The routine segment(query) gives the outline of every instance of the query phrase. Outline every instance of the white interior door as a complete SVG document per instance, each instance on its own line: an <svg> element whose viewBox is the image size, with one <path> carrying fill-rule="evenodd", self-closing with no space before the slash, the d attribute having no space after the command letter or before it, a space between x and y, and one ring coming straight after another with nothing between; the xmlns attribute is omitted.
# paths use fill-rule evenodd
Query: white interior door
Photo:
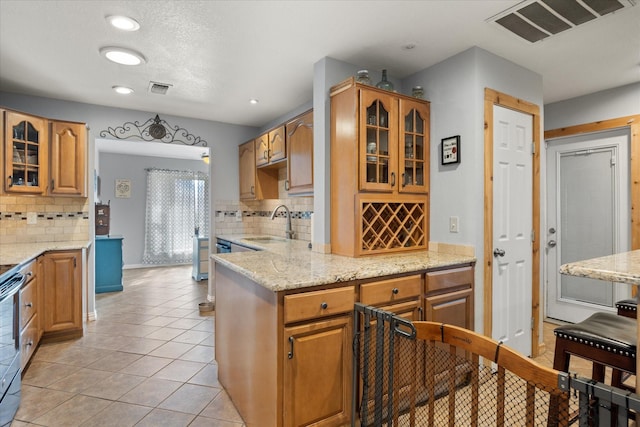
<svg viewBox="0 0 640 427"><path fill-rule="evenodd" d="M532 315L531 311L532 279L532 173L533 119L530 115L494 105L493 180L493 290L492 337L527 356L531 356L531 339Z"/></svg>
<svg viewBox="0 0 640 427"><path fill-rule="evenodd" d="M549 142L547 150L547 229L545 253L547 261L547 317L573 323L581 321L597 311L614 311L616 301L629 296L629 287L607 283L600 280L561 275L557 272L561 264L608 255L629 249L628 130L617 130L603 133L592 134Z"/></svg>

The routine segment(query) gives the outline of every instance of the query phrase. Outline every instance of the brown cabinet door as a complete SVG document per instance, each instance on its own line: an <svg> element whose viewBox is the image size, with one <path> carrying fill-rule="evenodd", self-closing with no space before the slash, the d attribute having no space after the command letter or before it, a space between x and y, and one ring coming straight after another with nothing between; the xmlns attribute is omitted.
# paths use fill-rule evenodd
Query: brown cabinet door
<svg viewBox="0 0 640 427"><path fill-rule="evenodd" d="M425 320L449 324L469 329L471 329L472 323L472 288L462 290L428 297L425 300Z"/></svg>
<svg viewBox="0 0 640 427"><path fill-rule="evenodd" d="M290 194L309 193L313 191L313 110L286 125L287 155L288 162L287 177L287 190Z"/></svg>
<svg viewBox="0 0 640 427"><path fill-rule="evenodd" d="M360 190L392 192L398 183L397 159L398 141L398 99L392 95L360 89L359 157L360 171Z"/></svg>
<svg viewBox="0 0 640 427"><path fill-rule="evenodd" d="M54 195L79 196L86 197L86 128L85 124L51 121L51 148L50 152L51 164L51 181L49 187L49 194Z"/></svg>
<svg viewBox="0 0 640 427"><path fill-rule="evenodd" d="M268 155L269 163L271 163L286 159L286 145L285 130L285 126L281 126L269 132L269 146Z"/></svg>
<svg viewBox="0 0 640 427"><path fill-rule="evenodd" d="M255 148L254 141L252 140L239 146L239 179L240 199L246 200L247 199L256 199L255 174L256 161L255 154Z"/></svg>
<svg viewBox="0 0 640 427"><path fill-rule="evenodd" d="M428 104L408 100L400 99L400 119L399 127L400 131L399 144L399 172L398 191L409 193L427 193L429 188L429 108Z"/></svg>
<svg viewBox="0 0 640 427"><path fill-rule="evenodd" d="M48 141L46 120L40 118L9 111L5 111L5 128L3 136L5 165L2 185L6 193L33 194L41 194L46 192L48 172L47 168L48 162Z"/></svg>
<svg viewBox="0 0 640 427"><path fill-rule="evenodd" d="M267 133L262 135L255 139L255 166L260 166L265 165L269 163L269 134Z"/></svg>
<svg viewBox="0 0 640 427"><path fill-rule="evenodd" d="M44 254L44 314L44 334L66 332L82 332L82 268L81 251L57 251Z"/></svg>
<svg viewBox="0 0 640 427"><path fill-rule="evenodd" d="M315 426L332 426L348 424L351 409L352 353L352 316L341 316L330 320L320 321L298 326L285 328L283 345L284 371L283 387L284 393L283 399L284 405L283 418L285 427L314 425Z"/></svg>

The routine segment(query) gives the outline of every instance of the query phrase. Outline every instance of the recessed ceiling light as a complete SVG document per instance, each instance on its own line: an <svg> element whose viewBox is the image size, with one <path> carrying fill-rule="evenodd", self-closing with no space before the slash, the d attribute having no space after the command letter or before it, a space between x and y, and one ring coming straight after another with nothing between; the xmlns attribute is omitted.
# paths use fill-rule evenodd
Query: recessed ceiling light
<svg viewBox="0 0 640 427"><path fill-rule="evenodd" d="M130 94L134 92L134 90L128 87L122 86L117 86L117 85L112 87L113 90L120 94L124 94L125 95Z"/></svg>
<svg viewBox="0 0 640 427"><path fill-rule="evenodd" d="M136 31L140 29L140 24L135 20L131 18L125 16L115 15L106 16L106 20L114 27L121 30L126 31Z"/></svg>
<svg viewBox="0 0 640 427"><path fill-rule="evenodd" d="M135 51L129 49L117 47L104 47L100 49L100 53L113 62L124 65L138 65L142 63L147 62L143 55Z"/></svg>
<svg viewBox="0 0 640 427"><path fill-rule="evenodd" d="M415 48L416 46L416 44L414 43L408 43L404 45L401 47L405 50L411 50Z"/></svg>
<svg viewBox="0 0 640 427"><path fill-rule="evenodd" d="M259 100L257 99L250 99L250 104L258 104Z"/></svg>

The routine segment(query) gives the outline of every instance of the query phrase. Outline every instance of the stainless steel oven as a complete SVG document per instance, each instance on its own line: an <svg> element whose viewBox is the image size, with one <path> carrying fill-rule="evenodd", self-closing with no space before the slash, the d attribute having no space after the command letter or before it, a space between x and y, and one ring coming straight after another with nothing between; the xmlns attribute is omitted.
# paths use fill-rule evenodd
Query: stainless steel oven
<svg viewBox="0 0 640 427"><path fill-rule="evenodd" d="M20 368L21 364L20 349L20 289L25 281L25 277L15 268L0 275L0 427L7 426L11 424L20 403L21 375Z"/></svg>

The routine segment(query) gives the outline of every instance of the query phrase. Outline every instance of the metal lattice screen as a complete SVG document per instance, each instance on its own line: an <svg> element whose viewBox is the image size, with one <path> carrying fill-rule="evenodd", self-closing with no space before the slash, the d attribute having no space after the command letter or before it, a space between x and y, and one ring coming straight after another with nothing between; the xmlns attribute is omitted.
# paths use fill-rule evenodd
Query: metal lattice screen
<svg viewBox="0 0 640 427"><path fill-rule="evenodd" d="M460 328L428 322L411 322L379 309L356 304L355 318L356 338L354 345L354 389L352 415L353 422L363 426L566 426L577 419L579 404L577 395L568 391L568 375L543 367L488 338Z"/></svg>

